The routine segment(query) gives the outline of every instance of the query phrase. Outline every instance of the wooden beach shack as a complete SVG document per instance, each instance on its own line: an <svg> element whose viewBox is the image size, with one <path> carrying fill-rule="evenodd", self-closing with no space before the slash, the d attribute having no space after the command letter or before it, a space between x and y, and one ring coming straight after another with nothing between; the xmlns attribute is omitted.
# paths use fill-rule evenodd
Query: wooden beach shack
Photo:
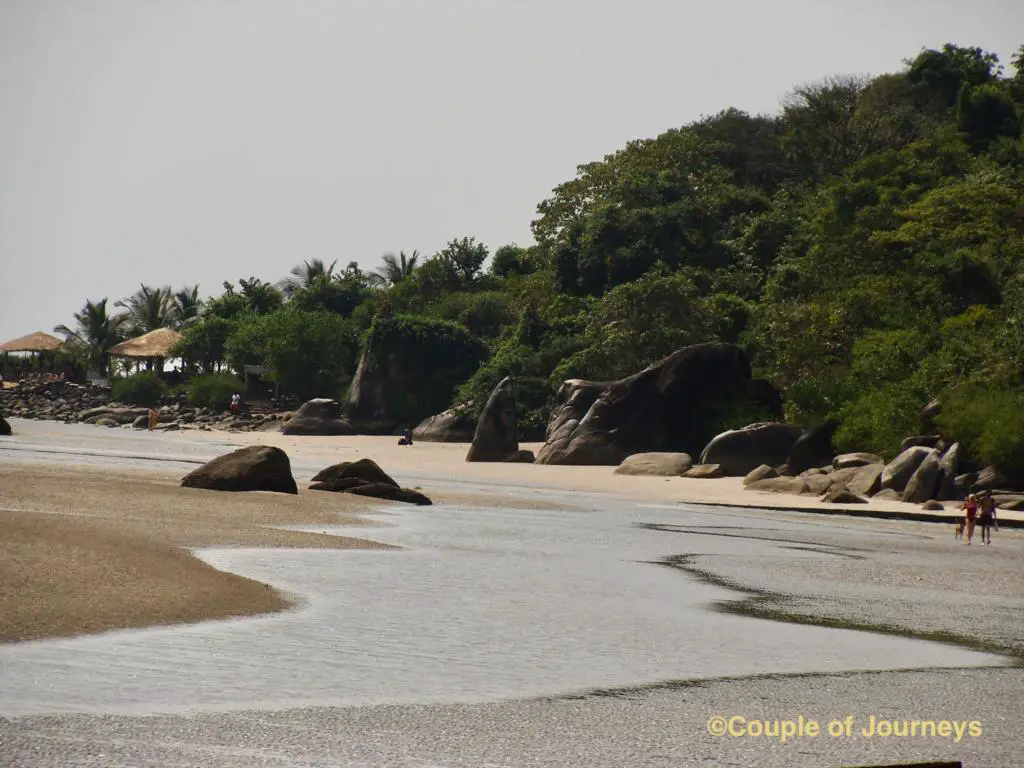
<svg viewBox="0 0 1024 768"><path fill-rule="evenodd" d="M8 354L23 354L28 353L37 365L32 367L40 368L48 353L56 352L63 348L64 342L57 337L45 332L39 331L9 341L0 345L0 354L6 359ZM20 376L24 369L24 365L4 365L0 367L3 371L5 380L16 372Z"/></svg>

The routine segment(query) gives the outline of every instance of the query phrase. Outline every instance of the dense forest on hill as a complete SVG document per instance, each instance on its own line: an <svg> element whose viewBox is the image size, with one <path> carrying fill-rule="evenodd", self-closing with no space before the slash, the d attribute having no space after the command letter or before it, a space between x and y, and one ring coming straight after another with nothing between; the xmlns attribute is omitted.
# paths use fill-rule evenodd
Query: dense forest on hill
<svg viewBox="0 0 1024 768"><path fill-rule="evenodd" d="M538 205L533 246L502 245L492 252L472 237L453 240L434 256L389 255L376 273L309 260L278 284L247 276L203 304L196 291L147 288L124 302L125 314L108 311L105 301L89 302L76 316L83 353L102 364L106 348L124 335L176 324L185 332L181 353L197 368L208 372L255 362L270 367L283 389L299 397L343 395L367 343L396 362L404 416L422 419L443 404L481 408L490 390L506 375L516 376L523 421L542 427L552 395L564 378L613 379L628 375L686 344L715 340L737 343L749 354L757 375L770 379L783 392L788 419L803 424L839 419L838 446L892 454L901 438L916 431L919 409L936 395L945 402L941 425L987 463L1024 466L1024 46L1006 69L983 49L948 45L919 53L899 72L873 78L833 77L796 88L774 116L755 116L731 109L627 146L585 166Z"/></svg>

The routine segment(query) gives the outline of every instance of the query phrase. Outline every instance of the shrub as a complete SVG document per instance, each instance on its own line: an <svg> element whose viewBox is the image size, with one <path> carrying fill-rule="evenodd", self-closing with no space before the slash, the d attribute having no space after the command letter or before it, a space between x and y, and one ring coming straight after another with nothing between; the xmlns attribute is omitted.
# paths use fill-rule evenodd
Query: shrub
<svg viewBox="0 0 1024 768"><path fill-rule="evenodd" d="M909 435L916 434L919 429L918 416L920 410L928 401L928 395L914 377L867 391L847 404L839 411L838 418L840 425L835 434L835 444L839 452L865 451L891 458L897 454L902 440Z"/></svg>
<svg viewBox="0 0 1024 768"><path fill-rule="evenodd" d="M112 387L112 399L117 402L141 406L156 406L167 392L167 386L155 372L147 371L123 378L119 378L114 381Z"/></svg>
<svg viewBox="0 0 1024 768"><path fill-rule="evenodd" d="M242 390L243 383L238 377L227 373L211 373L195 377L188 382L185 387L189 404L193 406L210 408L219 410L228 408L233 394Z"/></svg>

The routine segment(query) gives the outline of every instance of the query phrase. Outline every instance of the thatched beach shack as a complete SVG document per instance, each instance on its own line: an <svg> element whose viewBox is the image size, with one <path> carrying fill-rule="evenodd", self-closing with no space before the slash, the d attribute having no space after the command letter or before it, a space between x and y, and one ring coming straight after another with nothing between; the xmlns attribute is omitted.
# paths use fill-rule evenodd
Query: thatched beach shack
<svg viewBox="0 0 1024 768"><path fill-rule="evenodd" d="M110 348L109 354L113 357L119 357L145 361L148 368L162 370L163 361L172 356L171 351L182 337L180 333L170 328L159 328L141 336L129 339Z"/></svg>
<svg viewBox="0 0 1024 768"><path fill-rule="evenodd" d="M43 367L46 356L50 353L58 352L63 348L64 342L57 337L42 331L38 331L0 344L0 371L5 379L10 378L13 372L15 379L26 374L25 361L8 363L8 354L29 354L32 359L31 365L38 369ZM54 361L49 360L45 365L52 370Z"/></svg>

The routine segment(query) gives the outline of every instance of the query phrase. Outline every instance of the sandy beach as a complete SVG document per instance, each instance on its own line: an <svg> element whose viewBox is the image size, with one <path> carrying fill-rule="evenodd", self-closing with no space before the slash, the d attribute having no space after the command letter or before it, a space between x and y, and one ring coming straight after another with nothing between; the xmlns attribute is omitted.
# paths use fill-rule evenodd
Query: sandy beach
<svg viewBox="0 0 1024 768"><path fill-rule="evenodd" d="M610 468L465 463L465 445L396 446L393 438L290 438L278 434L140 433L79 425L16 421L16 437L0 442L0 654L6 693L0 699L0 757L10 766L77 765L539 765L808 766L961 757L971 766L1004 766L1017 741L1012 714L1024 711L1021 660L1024 656L1024 537L1018 530L1000 530L991 549L957 544L946 525L813 514L817 498L745 492L738 479L696 480L617 476ZM978 717L986 723L985 736L955 745L939 740L820 740L771 745L751 739L714 739L704 727L710 713L734 711L770 715L835 713ZM278 445L289 452L300 495L219 493L178 488L180 477L203 461L250 442ZM400 482L432 496L435 507L414 507L304 489L313 474L330 463L370 455ZM915 507L888 501L877 506L901 512Z"/></svg>

